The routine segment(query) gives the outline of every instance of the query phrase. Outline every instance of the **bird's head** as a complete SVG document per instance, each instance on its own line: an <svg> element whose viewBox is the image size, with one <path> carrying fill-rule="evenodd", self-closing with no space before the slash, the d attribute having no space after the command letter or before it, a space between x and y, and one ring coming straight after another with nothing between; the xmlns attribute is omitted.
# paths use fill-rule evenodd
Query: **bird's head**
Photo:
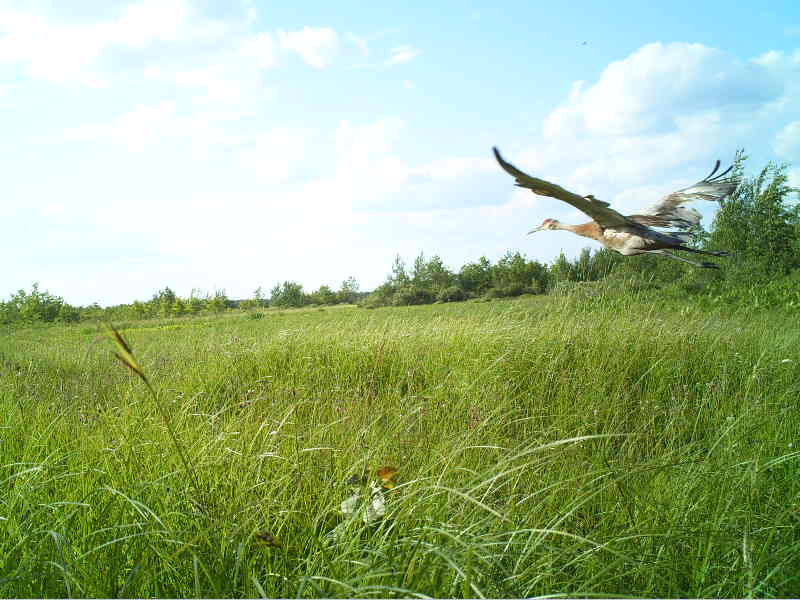
<svg viewBox="0 0 800 600"><path fill-rule="evenodd" d="M544 220L542 224L539 227L535 228L528 232L528 235L539 231L546 230L560 229L560 222L554 219L549 218Z"/></svg>

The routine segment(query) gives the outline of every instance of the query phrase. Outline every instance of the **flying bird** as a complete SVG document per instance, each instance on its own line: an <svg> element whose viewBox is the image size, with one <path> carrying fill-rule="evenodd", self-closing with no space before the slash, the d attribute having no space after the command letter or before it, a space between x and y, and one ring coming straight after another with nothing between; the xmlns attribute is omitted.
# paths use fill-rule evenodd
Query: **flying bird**
<svg viewBox="0 0 800 600"><path fill-rule="evenodd" d="M631 256L645 253L661 255L702 268L720 268L716 264L709 262L696 262L671 253L666 250L681 250L696 254L715 256L728 256L729 252L700 250L686 245L694 239L690 229L700 223L701 215L695 210L682 205L696 199L719 201L734 192L739 183L738 177L726 176L733 166L715 176L720 166L720 160L716 161L715 167L707 177L691 186L671 193L638 214L624 216L610 207L609 203L596 199L593 195L581 196L566 190L555 184L528 175L504 160L495 146L494 154L501 167L516 179L516 185L532 190L535 194L559 199L580 210L592 218L590 222L578 225L570 225L548 218L538 227L528 232L529 234L544 230L566 230L597 241L607 248L614 250L625 256ZM659 231L653 227L678 229L676 231Z"/></svg>

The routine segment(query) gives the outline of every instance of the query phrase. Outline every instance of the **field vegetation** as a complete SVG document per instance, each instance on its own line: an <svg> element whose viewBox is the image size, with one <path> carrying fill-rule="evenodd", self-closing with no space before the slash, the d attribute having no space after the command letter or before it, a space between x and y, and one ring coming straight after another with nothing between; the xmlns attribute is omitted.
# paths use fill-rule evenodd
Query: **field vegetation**
<svg viewBox="0 0 800 600"><path fill-rule="evenodd" d="M739 311L625 295L572 293L514 299L366 310L354 307L230 312L214 316L121 323L121 333L154 393L113 354L123 352L98 326L85 323L19 327L0 337L0 593L6 596L198 596L423 596L509 597L547 594L721 597L797 596L800 591L799 332L793 312ZM343 515L342 502L356 493L368 498L378 468L397 468L393 481L379 492L384 511L369 518L369 499L357 511Z"/></svg>

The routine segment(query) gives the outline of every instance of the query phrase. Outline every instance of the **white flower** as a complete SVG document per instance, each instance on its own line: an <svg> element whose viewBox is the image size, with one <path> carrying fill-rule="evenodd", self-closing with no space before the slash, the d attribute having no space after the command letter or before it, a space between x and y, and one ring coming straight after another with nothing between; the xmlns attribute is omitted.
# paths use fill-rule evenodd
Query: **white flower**
<svg viewBox="0 0 800 600"><path fill-rule="evenodd" d="M346 515L350 515L354 513L357 509L361 499L359 494L354 494L346 499L341 503L340 508L342 514Z"/></svg>
<svg viewBox="0 0 800 600"><path fill-rule="evenodd" d="M371 493L371 499L363 516L363 520L367 524L371 523L384 517L385 513L385 500L380 486L377 485L373 482L370 483Z"/></svg>
<svg viewBox="0 0 800 600"><path fill-rule="evenodd" d="M361 493L357 493L349 497L341 503L340 508L341 513L349 516L363 510L362 518L365 524L370 524L384 517L386 512L384 495L381 486L374 482L370 482L369 501L365 503Z"/></svg>

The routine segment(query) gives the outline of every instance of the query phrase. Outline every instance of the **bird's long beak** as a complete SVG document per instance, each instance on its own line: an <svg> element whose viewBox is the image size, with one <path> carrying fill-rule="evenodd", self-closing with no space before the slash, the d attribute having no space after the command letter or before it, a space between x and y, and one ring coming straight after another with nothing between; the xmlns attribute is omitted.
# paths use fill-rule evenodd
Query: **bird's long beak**
<svg viewBox="0 0 800 600"><path fill-rule="evenodd" d="M540 226L529 231L527 234L528 235L535 233L543 229L542 228L541 226Z"/></svg>

